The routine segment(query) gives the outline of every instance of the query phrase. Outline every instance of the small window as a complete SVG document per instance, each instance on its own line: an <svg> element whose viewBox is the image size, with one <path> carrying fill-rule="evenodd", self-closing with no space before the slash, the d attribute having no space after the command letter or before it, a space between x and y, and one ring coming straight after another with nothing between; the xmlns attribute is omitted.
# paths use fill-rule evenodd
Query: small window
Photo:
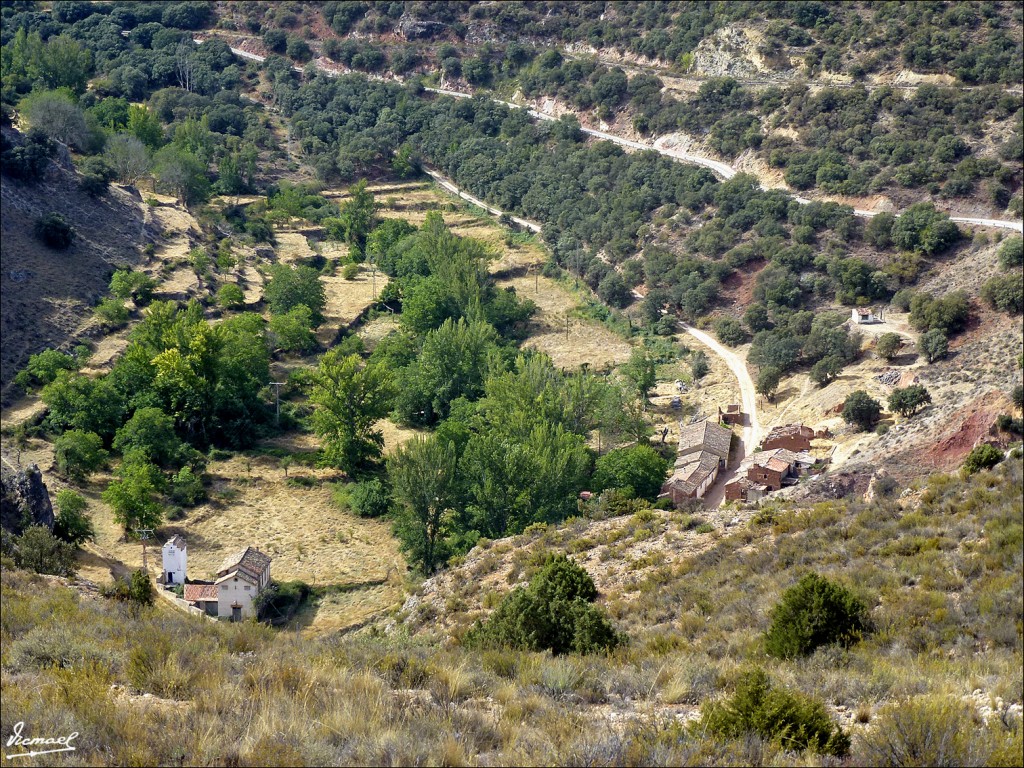
<svg viewBox="0 0 1024 768"><path fill-rule="evenodd" d="M250 591L250 587L249 585L245 585L244 588L246 591Z"/></svg>

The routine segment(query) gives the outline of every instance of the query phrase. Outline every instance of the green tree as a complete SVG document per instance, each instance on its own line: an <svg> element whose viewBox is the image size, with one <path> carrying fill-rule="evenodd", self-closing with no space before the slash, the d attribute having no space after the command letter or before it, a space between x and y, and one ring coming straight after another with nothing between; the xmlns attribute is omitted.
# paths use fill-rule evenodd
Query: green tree
<svg viewBox="0 0 1024 768"><path fill-rule="evenodd" d="M755 385L757 393L767 397L770 401L774 400L775 394L781 381L782 373L779 368L772 366L767 366L760 369Z"/></svg>
<svg viewBox="0 0 1024 768"><path fill-rule="evenodd" d="M476 400L482 393L499 337L491 325L483 321L452 320L448 318L440 327L426 335L418 358L399 373L397 384L396 409L401 419L408 423L428 424L447 417L452 402L461 397Z"/></svg>
<svg viewBox="0 0 1024 768"><path fill-rule="evenodd" d="M318 272L310 267L304 266L292 267L282 264L276 264L270 267L270 278L265 287L264 296L273 314L282 315L299 305L305 305L312 313L314 328L323 322L323 312L326 307L326 294Z"/></svg>
<svg viewBox="0 0 1024 768"><path fill-rule="evenodd" d="M993 309L1015 315L1024 313L1024 282L1018 268L1015 274L1002 275L993 277L984 283L981 290L981 296Z"/></svg>
<svg viewBox="0 0 1024 768"><path fill-rule="evenodd" d="M154 156L154 170L158 185L169 191L187 205L204 201L209 195L210 189L205 162L174 144L159 149Z"/></svg>
<svg viewBox="0 0 1024 768"><path fill-rule="evenodd" d="M127 531L139 528L153 529L158 527L164 516L158 494L164 486L164 479L158 468L146 460L144 456L135 455L126 458L118 469L116 479L111 482L101 495L102 499L112 508L114 520Z"/></svg>
<svg viewBox="0 0 1024 768"><path fill-rule="evenodd" d="M345 355L340 348L324 354L314 375L310 401L317 406L312 417L313 428L323 443L323 461L329 465L339 467L350 474L382 455L383 434L375 428L376 423L387 415L390 408L392 389L390 378L386 369L376 364L363 365L357 355Z"/></svg>
<svg viewBox="0 0 1024 768"><path fill-rule="evenodd" d="M58 510L55 521L53 532L56 537L73 545L78 546L95 538L95 530L92 522L87 513L88 504L84 497L69 489L61 489L57 494L56 500Z"/></svg>
<svg viewBox="0 0 1024 768"><path fill-rule="evenodd" d="M879 337L876 346L876 351L879 356L888 361L890 361L897 356L903 344L903 339L899 334L892 332L886 332Z"/></svg>
<svg viewBox="0 0 1024 768"><path fill-rule="evenodd" d="M963 468L966 474L973 474L983 469L987 469L993 467L1002 461L1004 457L1003 451L995 446L988 444L983 444L973 448L964 461Z"/></svg>
<svg viewBox="0 0 1024 768"><path fill-rule="evenodd" d="M631 488L636 497L653 501L659 494L668 470L669 462L650 446L639 445L611 451L597 459L593 477L592 490L596 492L609 488Z"/></svg>
<svg viewBox="0 0 1024 768"><path fill-rule="evenodd" d="M866 431L874 427L880 418L881 406L879 402L871 397L863 390L856 390L847 397L843 406L842 417L845 422L856 425L861 431Z"/></svg>
<svg viewBox="0 0 1024 768"><path fill-rule="evenodd" d="M830 355L823 358L814 364L810 370L809 375L810 379L820 386L824 387L838 376L843 369L844 363L841 357L834 355Z"/></svg>
<svg viewBox="0 0 1024 768"><path fill-rule="evenodd" d="M14 380L17 385L27 392L36 387L48 385L55 380L60 371L77 371L79 364L74 357L54 349L48 349L30 356L28 363L23 370L19 371Z"/></svg>
<svg viewBox="0 0 1024 768"><path fill-rule="evenodd" d="M395 532L408 556L426 575L432 573L447 557L444 539L449 521L459 498L457 466L457 452L454 443L431 436L414 438L397 449L388 459L388 473L397 505L394 524Z"/></svg>
<svg viewBox="0 0 1024 768"><path fill-rule="evenodd" d="M173 419L158 407L139 408L127 422L116 432L112 447L123 455L133 452L162 467L176 467L182 465L185 454L185 447L176 433Z"/></svg>
<svg viewBox="0 0 1024 768"><path fill-rule="evenodd" d="M68 34L62 33L47 40L46 46L42 49L39 64L39 72L47 87L54 89L66 88L77 95L84 93L93 70L93 60L91 52Z"/></svg>
<svg viewBox="0 0 1024 768"><path fill-rule="evenodd" d="M164 143L164 132L158 117L144 105L129 105L128 112L127 132L133 135L147 147L151 150L159 149Z"/></svg>
<svg viewBox="0 0 1024 768"><path fill-rule="evenodd" d="M785 659L808 655L820 646L832 644L848 645L857 641L868 628L866 607L856 596L844 587L814 573L810 573L801 578L799 582L785 591L780 601L772 611L771 624L765 636L765 648L770 655Z"/></svg>
<svg viewBox="0 0 1024 768"><path fill-rule="evenodd" d="M219 305L225 309L238 309L244 305L245 298L243 290L235 283L224 283L219 289L217 295L217 301Z"/></svg>
<svg viewBox="0 0 1024 768"><path fill-rule="evenodd" d="M646 401L650 391L656 384L657 379L656 370L656 361L653 356L644 349L634 348L631 352L630 359L620 368L621 372L632 385L642 401Z"/></svg>
<svg viewBox="0 0 1024 768"><path fill-rule="evenodd" d="M107 451L103 449L103 439L93 432L74 429L65 432L54 440L54 458L58 471L70 479L80 482L105 465L108 457Z"/></svg>
<svg viewBox="0 0 1024 768"><path fill-rule="evenodd" d="M939 327L928 331L921 336L918 342L918 350L930 364L945 357L948 352L948 340L946 335Z"/></svg>
<svg viewBox="0 0 1024 768"><path fill-rule="evenodd" d="M367 237L375 225L375 213L378 207L371 192L367 188L367 181L363 179L349 188L349 198L340 208L338 218L324 220L327 237L334 240L339 240L358 247L361 252L365 250Z"/></svg>
<svg viewBox="0 0 1024 768"><path fill-rule="evenodd" d="M932 402L931 397L926 388L918 384L902 388L895 388L889 396L889 409L906 418L914 414L926 405Z"/></svg>
<svg viewBox="0 0 1024 768"><path fill-rule="evenodd" d="M311 351L316 348L317 340L310 328L313 322L311 310L303 303L295 306L286 313L272 315L269 324L269 331L277 347L282 350L303 353Z"/></svg>
<svg viewBox="0 0 1024 768"><path fill-rule="evenodd" d="M62 576L72 576L75 571L75 546L56 538L47 527L34 525L27 528L17 540L14 558L17 566L40 573Z"/></svg>
<svg viewBox="0 0 1024 768"><path fill-rule="evenodd" d="M617 633L604 613L592 604L598 594L593 580L583 568L563 555L552 555L525 589L520 587L506 596L484 624L477 624L465 639L467 645L537 651L550 650L553 654L607 652L626 642L626 637Z"/></svg>

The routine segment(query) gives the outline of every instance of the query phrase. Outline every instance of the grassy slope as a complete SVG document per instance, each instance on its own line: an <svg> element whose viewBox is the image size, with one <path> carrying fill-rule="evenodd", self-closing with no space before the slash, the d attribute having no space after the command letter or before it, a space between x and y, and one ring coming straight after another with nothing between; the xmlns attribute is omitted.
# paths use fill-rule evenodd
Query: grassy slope
<svg viewBox="0 0 1024 768"><path fill-rule="evenodd" d="M940 476L903 502L828 504L767 514L750 527L716 539L703 552L659 566L630 587L602 596L619 624L632 632L632 645L610 657L552 658L547 655L469 652L428 633L309 640L248 625L215 625L161 609L131 611L21 573L4 570L2 585L2 728L24 719L38 732L80 731L79 751L66 761L100 764L178 762L192 764L415 763L734 764L815 762L751 740L733 743L686 734L682 726L698 703L730 692L741 669L758 662L783 684L825 699L842 722L854 721L853 765L869 760L881 702L935 696L971 701L981 713L945 726L960 731L950 748L959 761L1006 765L1020 759L1021 731L1013 714L984 723L984 713L1021 702L1021 460L963 482ZM826 649L798 663L764 659L757 640L779 591L810 567L851 584L870 601L876 633L849 651ZM556 548L578 534L571 525L530 542L495 542L529 552ZM184 716L191 725L165 736Z"/></svg>

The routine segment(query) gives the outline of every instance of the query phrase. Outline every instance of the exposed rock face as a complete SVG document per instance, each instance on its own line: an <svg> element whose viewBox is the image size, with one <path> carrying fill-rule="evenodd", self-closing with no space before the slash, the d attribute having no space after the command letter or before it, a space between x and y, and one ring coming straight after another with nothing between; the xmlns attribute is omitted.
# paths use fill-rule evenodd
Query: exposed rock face
<svg viewBox="0 0 1024 768"><path fill-rule="evenodd" d="M20 534L24 528L30 525L43 525L52 530L54 523L54 513L47 489L42 479L41 473L37 465L33 464L17 472L10 469L4 464L0 473L0 526L13 533Z"/></svg>
<svg viewBox="0 0 1024 768"><path fill-rule="evenodd" d="M446 25L440 22L422 20L411 17L406 14L400 18L395 30L396 32L407 40L430 38L443 34Z"/></svg>

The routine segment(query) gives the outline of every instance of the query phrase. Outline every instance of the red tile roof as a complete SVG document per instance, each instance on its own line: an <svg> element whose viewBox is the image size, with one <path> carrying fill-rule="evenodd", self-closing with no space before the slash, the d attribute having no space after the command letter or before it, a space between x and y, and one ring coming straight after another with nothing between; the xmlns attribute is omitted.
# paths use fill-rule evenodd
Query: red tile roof
<svg viewBox="0 0 1024 768"><path fill-rule="evenodd" d="M214 584L186 584L184 587L184 600L187 602L218 600L218 587Z"/></svg>

